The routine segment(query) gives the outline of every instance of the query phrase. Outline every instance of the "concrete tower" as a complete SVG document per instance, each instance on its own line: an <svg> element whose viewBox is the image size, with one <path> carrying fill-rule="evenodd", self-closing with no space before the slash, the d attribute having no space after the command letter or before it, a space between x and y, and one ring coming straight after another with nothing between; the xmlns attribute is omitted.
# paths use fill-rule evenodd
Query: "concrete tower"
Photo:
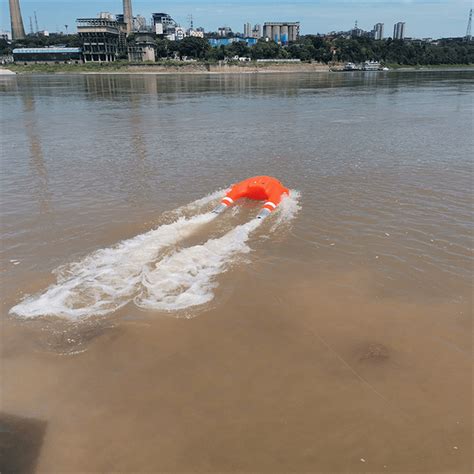
<svg viewBox="0 0 474 474"><path fill-rule="evenodd" d="M133 19L132 8L132 4L131 0L123 0L124 23L126 23L127 34L131 34L133 27Z"/></svg>
<svg viewBox="0 0 474 474"><path fill-rule="evenodd" d="M14 40L22 39L25 38L25 33L20 7L19 0L9 0L9 4L11 20L12 38Z"/></svg>

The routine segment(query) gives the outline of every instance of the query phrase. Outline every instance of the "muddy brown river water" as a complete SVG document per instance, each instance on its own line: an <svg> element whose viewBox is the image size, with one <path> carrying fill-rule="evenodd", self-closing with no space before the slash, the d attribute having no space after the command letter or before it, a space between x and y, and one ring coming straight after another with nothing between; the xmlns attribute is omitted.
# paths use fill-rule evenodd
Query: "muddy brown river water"
<svg viewBox="0 0 474 474"><path fill-rule="evenodd" d="M472 266L473 262L472 129L473 71L443 72L221 75L85 75L0 77L1 158L1 363L0 470L19 468L33 472L472 472ZM247 201L217 217L209 213L231 183L259 174L276 175L292 193L266 221L255 221L259 206Z"/></svg>

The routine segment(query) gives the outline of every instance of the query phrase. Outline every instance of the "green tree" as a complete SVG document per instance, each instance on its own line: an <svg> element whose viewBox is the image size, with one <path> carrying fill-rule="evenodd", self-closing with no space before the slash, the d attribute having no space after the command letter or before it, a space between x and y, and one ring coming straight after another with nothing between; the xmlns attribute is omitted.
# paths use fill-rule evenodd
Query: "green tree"
<svg viewBox="0 0 474 474"><path fill-rule="evenodd" d="M197 37L187 37L182 40L178 42L177 50L181 58L185 56L196 59L204 59L211 47L206 39Z"/></svg>

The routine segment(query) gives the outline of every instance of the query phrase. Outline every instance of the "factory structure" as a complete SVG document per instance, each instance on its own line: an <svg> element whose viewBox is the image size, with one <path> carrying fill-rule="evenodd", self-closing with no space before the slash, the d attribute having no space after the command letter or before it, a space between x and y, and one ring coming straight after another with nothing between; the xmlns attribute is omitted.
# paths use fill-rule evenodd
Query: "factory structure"
<svg viewBox="0 0 474 474"><path fill-rule="evenodd" d="M76 20L78 34L82 40L82 45L84 62L111 62L116 60L126 49L127 23L119 22L113 15L104 12L99 14L99 18L80 18Z"/></svg>
<svg viewBox="0 0 474 474"><path fill-rule="evenodd" d="M263 36L268 39L280 44L285 45L290 42L297 41L299 37L300 33L300 22L265 22L263 30Z"/></svg>
<svg viewBox="0 0 474 474"><path fill-rule="evenodd" d="M19 0L9 0L9 4L10 12L11 23L12 39L14 40L25 39L25 32L21 12Z"/></svg>

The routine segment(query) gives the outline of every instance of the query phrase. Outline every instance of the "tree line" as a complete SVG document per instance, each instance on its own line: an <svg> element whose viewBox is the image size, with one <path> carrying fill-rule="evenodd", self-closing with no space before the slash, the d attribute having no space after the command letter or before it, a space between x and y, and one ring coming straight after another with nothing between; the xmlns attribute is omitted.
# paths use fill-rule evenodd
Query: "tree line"
<svg viewBox="0 0 474 474"><path fill-rule="evenodd" d="M188 37L180 41L170 41L166 39L156 39L156 59L183 57L210 62L215 62L237 57L247 57L253 60L262 59L298 59L305 62L314 61L323 63L340 62L362 62L368 60L376 60L386 64L415 65L462 64L474 64L474 42L468 42L461 38L441 39L435 43L386 39L382 40L374 40L366 37L348 38L340 36L332 38L306 34L297 41L284 46L262 39L252 46L240 41L223 46L212 47L206 38ZM23 40L10 44L4 40L0 40L0 55L9 54L14 47L38 47L60 44L72 47L81 45L81 39L76 35L55 35L48 37L28 36ZM133 35L128 41L133 42Z"/></svg>

